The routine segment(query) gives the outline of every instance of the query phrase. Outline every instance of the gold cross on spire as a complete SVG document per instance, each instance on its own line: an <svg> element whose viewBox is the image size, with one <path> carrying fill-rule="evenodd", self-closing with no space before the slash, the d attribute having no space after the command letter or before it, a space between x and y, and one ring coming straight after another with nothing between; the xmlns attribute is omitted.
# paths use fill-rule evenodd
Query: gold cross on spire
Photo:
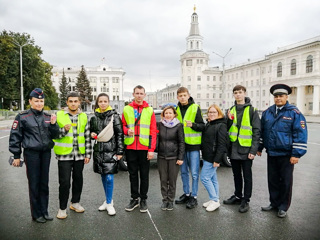
<svg viewBox="0 0 320 240"><path fill-rule="evenodd" d="M194 13L196 10L196 6L195 4L193 10L194 8Z"/></svg>

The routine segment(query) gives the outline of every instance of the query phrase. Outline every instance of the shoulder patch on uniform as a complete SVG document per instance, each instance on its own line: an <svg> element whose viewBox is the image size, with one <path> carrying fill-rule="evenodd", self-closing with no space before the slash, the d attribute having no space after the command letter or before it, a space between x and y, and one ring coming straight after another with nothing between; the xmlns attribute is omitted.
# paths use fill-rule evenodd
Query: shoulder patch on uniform
<svg viewBox="0 0 320 240"><path fill-rule="evenodd" d="M305 129L306 126L305 121L300 121L300 126L301 124L302 129Z"/></svg>
<svg viewBox="0 0 320 240"><path fill-rule="evenodd" d="M27 110L23 110L25 111L20 112L20 115L25 114L29 111Z"/></svg>
<svg viewBox="0 0 320 240"><path fill-rule="evenodd" d="M298 114L300 114L300 111L297 109L295 108L292 110Z"/></svg>
<svg viewBox="0 0 320 240"><path fill-rule="evenodd" d="M16 129L18 126L19 122L16 120L14 120L12 127L12 129Z"/></svg>

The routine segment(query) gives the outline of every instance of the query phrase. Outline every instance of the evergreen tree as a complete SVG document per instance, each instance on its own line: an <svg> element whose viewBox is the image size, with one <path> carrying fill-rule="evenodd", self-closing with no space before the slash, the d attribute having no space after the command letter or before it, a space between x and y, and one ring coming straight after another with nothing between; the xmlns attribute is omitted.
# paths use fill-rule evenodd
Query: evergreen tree
<svg viewBox="0 0 320 240"><path fill-rule="evenodd" d="M69 91L70 87L69 83L66 78L65 73L63 68L63 72L61 80L59 87L60 93L60 104L61 108L64 107L66 107L67 95Z"/></svg>
<svg viewBox="0 0 320 240"><path fill-rule="evenodd" d="M90 87L90 83L88 79L83 65L82 64L81 69L77 78L76 87L76 89L80 95L80 96L82 103L82 109L87 110L87 105L91 105L90 104L93 99L92 94L92 88Z"/></svg>

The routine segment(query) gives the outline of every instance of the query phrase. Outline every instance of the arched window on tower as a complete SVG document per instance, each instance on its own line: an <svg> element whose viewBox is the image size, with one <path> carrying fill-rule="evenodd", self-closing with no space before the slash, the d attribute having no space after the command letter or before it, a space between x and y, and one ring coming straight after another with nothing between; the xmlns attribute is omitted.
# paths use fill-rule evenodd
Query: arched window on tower
<svg viewBox="0 0 320 240"><path fill-rule="evenodd" d="M199 42L197 40L196 48L199 49Z"/></svg>
<svg viewBox="0 0 320 240"><path fill-rule="evenodd" d="M277 66L277 77L282 77L282 64L280 61Z"/></svg>
<svg viewBox="0 0 320 240"><path fill-rule="evenodd" d="M291 75L296 75L296 61L294 58L291 62Z"/></svg>
<svg viewBox="0 0 320 240"><path fill-rule="evenodd" d="M191 40L190 45L190 49L193 49L193 42Z"/></svg>
<svg viewBox="0 0 320 240"><path fill-rule="evenodd" d="M314 56L310 55L307 57L306 64L306 73L309 73L313 71L313 57Z"/></svg>

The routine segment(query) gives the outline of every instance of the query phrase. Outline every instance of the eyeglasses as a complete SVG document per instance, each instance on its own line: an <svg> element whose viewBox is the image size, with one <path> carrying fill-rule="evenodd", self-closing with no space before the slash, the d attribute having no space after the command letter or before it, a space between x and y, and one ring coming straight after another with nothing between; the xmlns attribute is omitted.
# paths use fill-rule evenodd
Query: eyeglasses
<svg viewBox="0 0 320 240"><path fill-rule="evenodd" d="M209 111L208 114L214 114L219 112L215 112Z"/></svg>

